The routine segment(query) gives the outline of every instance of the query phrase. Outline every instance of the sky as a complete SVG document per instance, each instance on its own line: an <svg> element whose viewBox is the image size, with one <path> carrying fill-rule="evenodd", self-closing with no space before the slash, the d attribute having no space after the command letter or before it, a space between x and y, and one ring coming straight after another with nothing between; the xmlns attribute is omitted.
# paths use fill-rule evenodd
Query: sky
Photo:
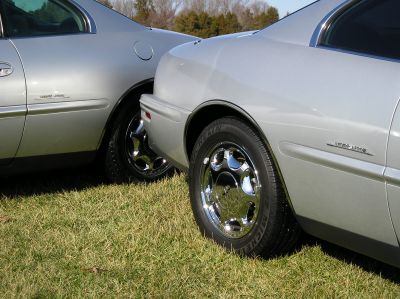
<svg viewBox="0 0 400 299"><path fill-rule="evenodd" d="M280 17L284 17L288 11L289 12L291 13L293 12L315 1L316 0L267 0L267 3L272 6L276 7L279 11L280 15Z"/></svg>

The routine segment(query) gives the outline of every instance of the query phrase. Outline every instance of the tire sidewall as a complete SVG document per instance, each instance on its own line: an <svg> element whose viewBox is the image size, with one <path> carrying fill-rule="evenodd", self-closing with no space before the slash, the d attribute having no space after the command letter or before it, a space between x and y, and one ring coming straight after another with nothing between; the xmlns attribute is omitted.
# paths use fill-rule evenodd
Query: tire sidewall
<svg viewBox="0 0 400 299"><path fill-rule="evenodd" d="M202 232L208 237L213 239L218 243L223 246L236 251L240 254L247 255L250 253L259 254L259 245L263 238L268 238L272 232L270 228L271 212L275 207L277 194L271 183L270 173L267 169L272 167L267 163L266 158L261 152L259 146L263 144L253 130L239 121L230 118L216 121L208 126L200 136L196 143L191 160L190 181L191 204L197 222ZM224 142L237 144L244 149L254 164L258 172L258 178L261 183L260 200L260 206L255 225L247 235L237 239L229 238L224 235L211 223L206 214L202 205L200 177L203 161L213 148Z"/></svg>

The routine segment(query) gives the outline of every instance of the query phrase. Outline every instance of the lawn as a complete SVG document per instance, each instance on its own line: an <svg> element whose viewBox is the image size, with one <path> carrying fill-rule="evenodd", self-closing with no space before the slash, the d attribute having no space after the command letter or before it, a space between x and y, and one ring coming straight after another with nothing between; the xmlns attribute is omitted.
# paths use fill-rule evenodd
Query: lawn
<svg viewBox="0 0 400 299"><path fill-rule="evenodd" d="M0 179L0 296L4 298L50 298L54 297L83 298L147 297L184 298L211 298L322 297L372 297L387 298L400 296L400 271L394 268L319 240L306 237L296 252L290 255L269 260L241 258L204 239L198 231L191 212L186 177L180 175L152 184L108 185L87 170L72 170L56 173L38 174Z"/></svg>

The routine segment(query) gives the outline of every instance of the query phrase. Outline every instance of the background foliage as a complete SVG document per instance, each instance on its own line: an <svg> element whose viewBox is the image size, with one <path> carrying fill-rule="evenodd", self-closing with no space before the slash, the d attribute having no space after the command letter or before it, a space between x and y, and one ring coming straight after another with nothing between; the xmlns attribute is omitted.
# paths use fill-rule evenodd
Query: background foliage
<svg viewBox="0 0 400 299"><path fill-rule="evenodd" d="M97 0L100 2L114 9L144 25L164 29L168 29L197 36L203 38L243 31L254 30L263 28L275 22L279 19L279 14L276 8L268 5L265 1L252 0L112 0Z"/></svg>

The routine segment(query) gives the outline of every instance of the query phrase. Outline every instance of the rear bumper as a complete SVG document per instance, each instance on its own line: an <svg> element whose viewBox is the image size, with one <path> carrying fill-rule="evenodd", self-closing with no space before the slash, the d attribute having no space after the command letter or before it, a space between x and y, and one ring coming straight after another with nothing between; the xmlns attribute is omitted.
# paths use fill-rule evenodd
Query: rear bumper
<svg viewBox="0 0 400 299"><path fill-rule="evenodd" d="M141 115L144 123L145 129L149 137L149 145L154 152L167 159L175 166L182 170L187 170L189 167L189 163L185 148L184 142L185 126L188 118L191 112L171 105L165 102L153 95L143 95L140 100L141 104ZM149 114L151 118L148 117Z"/></svg>

